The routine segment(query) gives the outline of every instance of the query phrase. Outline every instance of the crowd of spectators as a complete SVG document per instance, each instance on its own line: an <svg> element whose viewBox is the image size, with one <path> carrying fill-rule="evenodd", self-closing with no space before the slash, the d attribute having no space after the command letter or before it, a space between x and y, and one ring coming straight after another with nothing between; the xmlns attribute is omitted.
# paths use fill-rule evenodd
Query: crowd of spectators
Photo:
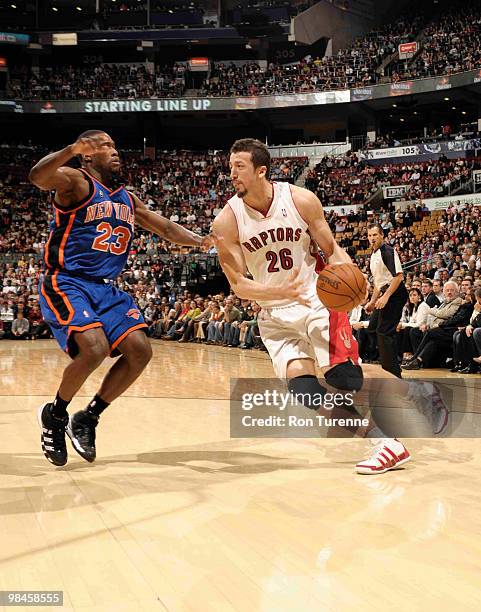
<svg viewBox="0 0 481 612"><path fill-rule="evenodd" d="M409 302L399 328L400 357L408 369L437 365L440 357L454 356L453 368L476 373L479 366L472 360L481 354L476 343L481 332L474 333L480 323L481 285L481 212L479 206L453 207L438 214L434 228L425 225L423 233L414 230L414 225L430 214L421 204L402 211L389 206L374 213L367 207L347 214L326 210L326 219L341 243L353 256L364 273L369 274L369 257L358 252L368 249L367 224L376 220L381 224L387 241L397 249L406 268L406 282L410 292ZM262 347L256 326L257 304L239 299L234 295L195 293L183 288L175 278L174 265L164 264L158 256L170 252L166 243L144 232L139 232L132 249L127 268L118 280L118 285L133 295L148 322L150 336L169 341L198 342L246 348ZM3 178L0 187L1 218L0 252L8 256L0 266L0 336L35 339L51 335L39 312L37 284L41 274L39 256L47 239L48 197L26 183L26 174L33 160L46 152L38 148L17 149L14 157L9 148L0 148L0 166ZM172 154L163 153L154 161L144 159L137 153L126 153L126 181L154 210L201 233L208 232L212 218L231 194L225 156L220 152L198 153L179 151ZM396 168L374 167L375 172L387 174L391 181L423 183L413 173L433 175L441 167L434 165L430 169L423 163ZM353 326L361 342L362 357L369 360L376 359L376 348L369 330L369 317L361 310L353 315ZM292 181L305 167L307 159L274 160L274 174ZM357 156L347 155L338 159L324 160L325 172L332 168L353 169ZM448 304L457 300L448 310L449 317L441 318L443 311L435 312L436 300ZM428 303L430 311L420 304L426 299L431 281L433 296ZM453 353L452 342L455 332L469 330L456 336L456 341L462 348ZM363 172L358 166L346 180L351 183L353 175Z"/></svg>
<svg viewBox="0 0 481 612"><path fill-rule="evenodd" d="M409 189L403 197L407 200L411 200L445 196L449 195L458 188L470 181L472 176L472 171L481 168L481 157L469 159L462 158L458 159L449 159L442 157L438 160L412 163L390 164L376 167L373 175L379 184L402 185L408 185Z"/></svg>
<svg viewBox="0 0 481 612"><path fill-rule="evenodd" d="M459 207L455 206L437 215L435 231L426 229L421 235L413 233L413 225L431 214L419 206L404 211L383 210L373 216L366 210L341 216L333 213L329 219L333 231L342 228L353 231L352 239L340 242L354 255L352 240L359 240L359 249L368 247L367 224L371 222L381 223L387 242L396 248L404 268L409 297L398 328L399 361L406 370L415 370L449 365L451 371L466 374L481 374L481 210L475 206ZM370 316L363 308L369 299L369 295L364 304L351 312L351 324L360 344L360 354L364 361L376 362L378 357L374 329L370 329ZM355 259L365 274L369 276L369 257L363 256ZM367 222L358 227L359 221Z"/></svg>
<svg viewBox="0 0 481 612"><path fill-rule="evenodd" d="M452 74L475 69L481 66L481 2L475 1L453 6L446 11L442 11L425 29L421 43L421 52L410 62L397 62L393 67L392 78L393 82L409 79Z"/></svg>
<svg viewBox="0 0 481 612"><path fill-rule="evenodd" d="M37 74L24 65L13 69L7 86L7 95L16 99L47 100L61 99L63 100L80 99L124 98L129 99L142 98L181 97L185 90L185 63L175 63L171 65L157 66L153 72L148 71L145 64L129 63L131 64L100 64L96 66L50 66L40 69Z"/></svg>
<svg viewBox="0 0 481 612"><path fill-rule="evenodd" d="M468 274L460 281L456 279L441 280L441 275L431 278L424 275L410 279L406 283L409 297L402 314L401 320L397 327L398 358L402 368L408 370L417 370L424 368L449 367L452 372L459 372L463 374L481 374L481 279L474 280ZM350 313L350 321L355 335L359 343L360 355L364 362L377 362L378 354L375 339L375 330L370 327L370 316L365 310L367 300Z"/></svg>
<svg viewBox="0 0 481 612"><path fill-rule="evenodd" d="M233 63L216 63L202 89L202 94L209 96L230 96L243 95L248 96L299 93L368 86L376 83L379 79L379 75L376 71L386 57L390 55L396 50L399 43L410 41L421 26L422 20L419 16L408 20L402 20L389 24L358 39L350 46L331 56L326 55L322 58L309 56L297 63L286 65L270 63L265 71L259 64L253 62L238 66Z"/></svg>
<svg viewBox="0 0 481 612"><path fill-rule="evenodd" d="M369 249L367 234L367 225L374 222L380 223L388 243L398 250L401 262L406 267L406 276L408 283L416 276L433 278L441 274L443 282L453 277L460 278L465 274L471 275L475 281L481 277L481 207L471 205L463 208L457 205L442 212L436 219L436 229L431 231L426 227L416 235L413 230L415 223L420 223L431 214L419 203L417 207L409 206L404 210L397 210L393 207L383 207L378 212L364 208L344 214L337 211L326 211L326 218L333 232L339 235L339 243L350 252L363 272L369 275L369 257L356 253Z"/></svg>
<svg viewBox="0 0 481 612"><path fill-rule="evenodd" d="M383 63L396 52L400 43L414 40L422 31L421 51L413 60L394 62L386 67L392 82L438 75L447 75L481 66L481 4L478 0L460 8L456 5L449 10L440 12L426 28L427 13L421 5L418 12L388 24L357 39L350 45L331 56L317 57L308 56L297 63L287 64L270 63L265 67L255 62L247 62L240 65L232 63L215 63L200 87L200 94L207 96L248 96L286 94L355 88L373 85L384 79ZM153 72L149 72L143 64L104 64L96 66L49 66L36 73L25 67L12 69L7 87L7 96L19 99L46 99L137 98L180 97L185 94L185 63L176 63L172 65L156 66ZM118 3L116 10L123 6L128 10L138 10L142 3ZM173 10L166 5L167 12Z"/></svg>
<svg viewBox="0 0 481 612"><path fill-rule="evenodd" d="M14 263L8 263L0 264L0 278L2 282L0 289L0 339L10 338L15 339L31 339L48 338L52 337L49 326L45 324L39 308L39 302L38 285L41 273L41 265L33 258L28 259L21 257Z"/></svg>
<svg viewBox="0 0 481 612"><path fill-rule="evenodd" d="M359 154L349 152L343 156L335 157L326 156L307 174L305 186L317 194L324 206L358 204L366 202L383 186L407 185L408 189L402 199L413 200L449 195L471 179L473 170L481 169L481 157L471 158L449 159L443 156L436 160L418 162L386 163L376 166L368 164Z"/></svg>
<svg viewBox="0 0 481 612"><path fill-rule="evenodd" d="M336 55L319 58L308 57L295 64L287 65L271 63L264 70L256 62L248 62L241 65L216 63L201 87L201 94L208 96L224 96L277 94L339 89L368 85L377 82L379 76L375 71L386 56L392 54L400 42L410 40L420 26L418 18L408 21L400 21L390 24L355 41L352 46L339 51ZM150 73L144 65L136 64L125 65L107 64L86 67L62 66L49 66L36 73L23 66L12 70L7 87L7 95L17 99L45 99L139 98L180 97L185 93L185 64L177 63L170 66L156 66L155 71Z"/></svg>

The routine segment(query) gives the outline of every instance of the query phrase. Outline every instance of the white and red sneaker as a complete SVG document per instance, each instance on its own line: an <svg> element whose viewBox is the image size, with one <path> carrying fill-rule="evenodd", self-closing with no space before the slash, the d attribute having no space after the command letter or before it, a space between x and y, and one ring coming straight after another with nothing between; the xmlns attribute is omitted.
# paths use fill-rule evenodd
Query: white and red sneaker
<svg viewBox="0 0 481 612"><path fill-rule="evenodd" d="M396 439L388 438L370 439L372 446L372 455L367 459L362 461L355 466L356 472L360 474L381 474L391 470L396 469L411 459L409 451L405 448L403 444Z"/></svg>

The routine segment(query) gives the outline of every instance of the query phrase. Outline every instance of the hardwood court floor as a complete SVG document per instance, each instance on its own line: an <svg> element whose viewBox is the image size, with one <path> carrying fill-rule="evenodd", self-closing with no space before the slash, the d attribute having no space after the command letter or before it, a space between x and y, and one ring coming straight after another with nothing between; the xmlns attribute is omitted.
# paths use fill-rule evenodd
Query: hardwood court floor
<svg viewBox="0 0 481 612"><path fill-rule="evenodd" d="M272 377L271 365L264 353L154 341L154 359L138 382L103 415L98 433L98 461L90 466L69 447L70 459L66 468L53 468L40 453L36 406L52 397L67 359L52 341L0 343L0 590L64 590L64 610L131 610L279 612L481 610L481 454L478 439L409 440L414 460L404 469L376 477L355 475L352 464L364 456L366 445L362 440L304 439L229 439L228 393L230 377ZM92 376L70 407L74 410L83 407L96 390L105 365Z"/></svg>

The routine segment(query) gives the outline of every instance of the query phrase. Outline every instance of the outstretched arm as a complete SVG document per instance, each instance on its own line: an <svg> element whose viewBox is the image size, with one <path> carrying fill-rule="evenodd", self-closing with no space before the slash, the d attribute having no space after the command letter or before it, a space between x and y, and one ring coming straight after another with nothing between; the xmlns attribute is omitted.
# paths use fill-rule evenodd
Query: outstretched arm
<svg viewBox="0 0 481 612"><path fill-rule="evenodd" d="M135 219L139 226L164 238L170 242L181 245L188 246L195 246L207 248L213 243L210 237L203 237L160 215L150 210L141 202L137 196L131 193L135 206Z"/></svg>
<svg viewBox="0 0 481 612"><path fill-rule="evenodd" d="M298 278L299 270L294 270L290 278L286 281L275 286L268 286L246 277L247 269L245 260L239 240L237 226L234 215L230 207L226 206L216 218L213 225L213 237L218 253L220 263L234 293L241 299L261 300L265 301L291 299L307 305L307 301L302 296L302 282Z"/></svg>

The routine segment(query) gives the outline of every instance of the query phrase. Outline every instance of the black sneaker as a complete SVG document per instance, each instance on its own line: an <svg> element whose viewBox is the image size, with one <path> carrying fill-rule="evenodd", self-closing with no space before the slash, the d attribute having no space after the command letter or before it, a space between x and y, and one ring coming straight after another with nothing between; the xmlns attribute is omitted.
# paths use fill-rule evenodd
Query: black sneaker
<svg viewBox="0 0 481 612"><path fill-rule="evenodd" d="M51 412L52 403L44 403L38 410L38 420L41 430L41 444L44 455L51 463L57 466L64 466L67 462L67 452L65 440L65 430L68 423L68 417L61 419L54 417Z"/></svg>
<svg viewBox="0 0 481 612"><path fill-rule="evenodd" d="M85 411L79 411L70 417L67 428L67 433L70 438L74 448L82 458L89 462L94 462L96 458L96 454L95 441L96 433L95 429L98 423L98 418Z"/></svg>

